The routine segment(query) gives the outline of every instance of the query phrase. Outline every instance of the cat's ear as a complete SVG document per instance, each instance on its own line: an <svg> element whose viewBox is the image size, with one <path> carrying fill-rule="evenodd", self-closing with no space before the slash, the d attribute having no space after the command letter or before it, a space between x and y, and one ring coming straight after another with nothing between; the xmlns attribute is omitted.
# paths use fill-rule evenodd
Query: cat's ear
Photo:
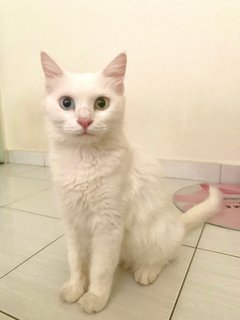
<svg viewBox="0 0 240 320"><path fill-rule="evenodd" d="M109 78L111 85L113 89L117 94L122 95L124 94L124 78L126 70L127 60L127 55L124 53L120 53L103 71L103 75L108 78Z"/></svg>
<svg viewBox="0 0 240 320"><path fill-rule="evenodd" d="M60 77L63 75L63 71L51 57L45 52L41 52L41 61L43 70L46 77L47 78L53 79L54 78Z"/></svg>

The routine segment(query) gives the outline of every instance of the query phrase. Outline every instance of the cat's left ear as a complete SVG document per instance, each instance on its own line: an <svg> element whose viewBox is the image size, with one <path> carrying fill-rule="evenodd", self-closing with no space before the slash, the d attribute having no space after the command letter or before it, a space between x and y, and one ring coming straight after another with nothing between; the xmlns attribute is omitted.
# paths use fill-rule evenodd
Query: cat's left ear
<svg viewBox="0 0 240 320"><path fill-rule="evenodd" d="M103 71L103 75L108 78L109 78L111 85L113 89L117 94L122 95L124 94L124 79L126 70L127 60L127 55L124 53L120 53Z"/></svg>

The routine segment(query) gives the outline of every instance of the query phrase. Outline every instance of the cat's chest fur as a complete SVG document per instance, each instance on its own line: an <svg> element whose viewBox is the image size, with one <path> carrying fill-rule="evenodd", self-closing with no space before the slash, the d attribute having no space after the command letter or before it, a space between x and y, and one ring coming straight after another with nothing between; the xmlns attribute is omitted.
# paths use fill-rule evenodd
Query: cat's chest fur
<svg viewBox="0 0 240 320"><path fill-rule="evenodd" d="M78 208L78 210L85 211L97 212L100 206L103 206L107 197L113 200L121 191L122 177L124 162L124 152L121 150L117 150L109 152L89 150L81 150L77 149L68 149L52 150L50 158L53 176L54 181L61 199L63 205L70 210Z"/></svg>

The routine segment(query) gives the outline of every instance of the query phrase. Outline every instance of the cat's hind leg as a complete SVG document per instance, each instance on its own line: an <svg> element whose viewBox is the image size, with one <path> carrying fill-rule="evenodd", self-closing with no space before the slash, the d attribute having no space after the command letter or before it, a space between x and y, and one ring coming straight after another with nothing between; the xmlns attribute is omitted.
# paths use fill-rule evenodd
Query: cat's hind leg
<svg viewBox="0 0 240 320"><path fill-rule="evenodd" d="M172 224L168 223L166 228L164 221L159 220L154 223L150 223L148 224L135 226L125 234L122 250L121 258L124 265L130 265L137 283L144 285L148 285L155 281L166 264L175 258L179 246L183 235L183 228L176 223Z"/></svg>
<svg viewBox="0 0 240 320"><path fill-rule="evenodd" d="M136 235L128 233L123 244L121 256L122 265L124 268L132 271L136 282L142 285L148 285L155 281L165 265L169 262L167 258L166 260L161 251L157 245L152 243L143 243L142 241L138 242L139 238L134 236Z"/></svg>
<svg viewBox="0 0 240 320"><path fill-rule="evenodd" d="M169 262L167 261L160 261L152 264L146 264L141 266L137 269L134 272L134 277L136 282L142 285L148 285L155 281L165 265Z"/></svg>

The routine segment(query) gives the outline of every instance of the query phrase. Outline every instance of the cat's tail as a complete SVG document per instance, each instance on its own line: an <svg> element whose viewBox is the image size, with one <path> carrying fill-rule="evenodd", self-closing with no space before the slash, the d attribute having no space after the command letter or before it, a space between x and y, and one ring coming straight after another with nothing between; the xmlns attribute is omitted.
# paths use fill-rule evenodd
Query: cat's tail
<svg viewBox="0 0 240 320"><path fill-rule="evenodd" d="M222 194L219 189L211 186L209 188L209 195L207 199L203 202L195 206L187 211L183 214L182 213L181 218L185 226L186 230L186 231L195 228L208 219L212 217L219 212L222 206Z"/></svg>

